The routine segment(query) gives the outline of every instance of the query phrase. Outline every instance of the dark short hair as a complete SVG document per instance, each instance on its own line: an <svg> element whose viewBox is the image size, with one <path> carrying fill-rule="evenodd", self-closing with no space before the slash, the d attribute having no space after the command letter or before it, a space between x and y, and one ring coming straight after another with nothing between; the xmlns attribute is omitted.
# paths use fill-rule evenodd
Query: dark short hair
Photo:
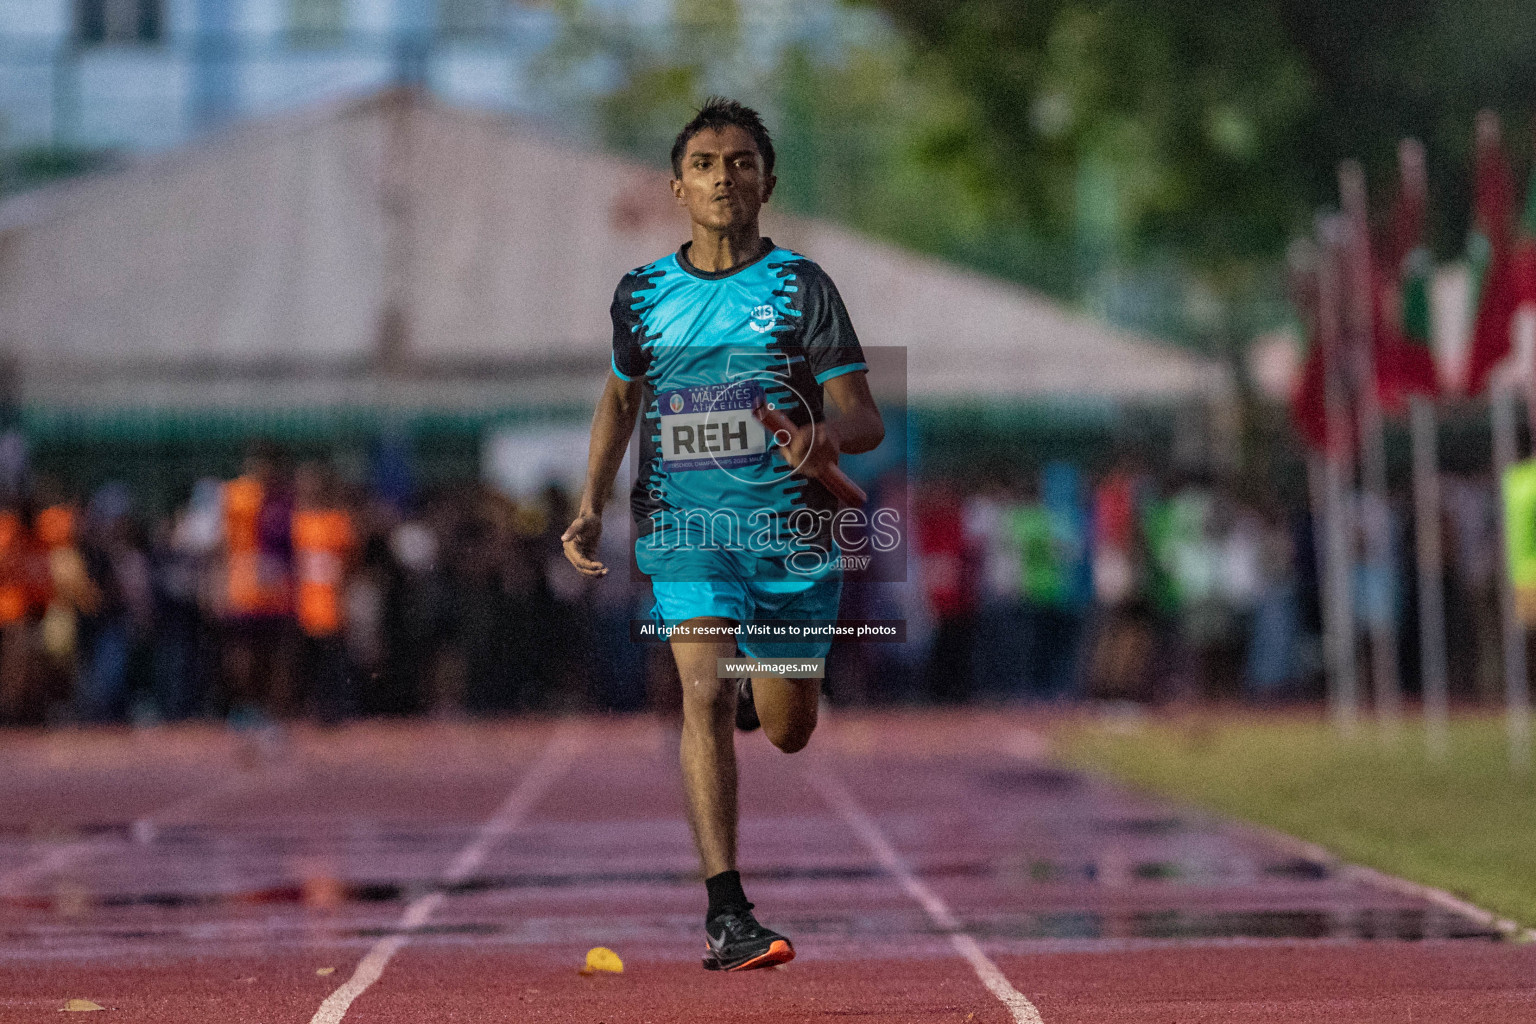
<svg viewBox="0 0 1536 1024"><path fill-rule="evenodd" d="M706 130L715 130L734 125L747 131L753 139L763 162L764 172L771 175L776 161L772 141L759 113L737 101L713 95L678 134L671 149L671 162L675 177L681 178L683 157L689 142L693 137Z"/></svg>

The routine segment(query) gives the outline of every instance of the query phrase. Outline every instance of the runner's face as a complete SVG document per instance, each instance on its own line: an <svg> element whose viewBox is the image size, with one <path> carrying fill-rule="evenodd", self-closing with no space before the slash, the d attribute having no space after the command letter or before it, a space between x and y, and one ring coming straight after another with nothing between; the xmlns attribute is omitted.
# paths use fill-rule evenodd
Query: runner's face
<svg viewBox="0 0 1536 1024"><path fill-rule="evenodd" d="M691 220L701 227L729 234L756 224L760 208L768 200L776 179L764 173L761 158L753 138L745 129L732 125L721 129L706 129L690 139L683 156L681 177L671 183L678 203L688 209Z"/></svg>

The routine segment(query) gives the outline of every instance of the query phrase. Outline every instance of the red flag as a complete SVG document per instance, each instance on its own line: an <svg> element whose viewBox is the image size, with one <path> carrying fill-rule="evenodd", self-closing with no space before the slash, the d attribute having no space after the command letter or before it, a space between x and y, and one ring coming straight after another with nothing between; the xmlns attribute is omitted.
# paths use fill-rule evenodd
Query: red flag
<svg viewBox="0 0 1536 1024"><path fill-rule="evenodd" d="M1318 268L1313 261L1293 250L1290 278L1290 297L1307 344L1306 358L1291 395L1290 409L1293 425L1305 443L1315 451L1325 452L1329 449L1328 400L1328 363L1341 361L1342 352L1325 352L1325 340L1322 335ZM1353 446L1353 425L1346 415L1333 440L1336 450L1347 451ZM1335 365L1336 385L1343 388L1342 368ZM1328 259L1327 254L1318 254L1316 259Z"/></svg>
<svg viewBox="0 0 1536 1024"><path fill-rule="evenodd" d="M1430 348L1405 335L1400 326L1400 315L1393 306L1400 294L1400 285L1383 275L1378 275L1376 318L1373 342L1377 393L1385 412L1401 413L1412 395L1434 396L1438 388L1437 370Z"/></svg>
<svg viewBox="0 0 1536 1024"><path fill-rule="evenodd" d="M1293 424L1307 445L1315 450L1322 451L1327 447L1326 367L1320 343L1314 334L1308 340L1307 356L1292 393L1290 407Z"/></svg>
<svg viewBox="0 0 1536 1024"><path fill-rule="evenodd" d="M1317 272L1303 242L1293 244L1290 260L1289 289L1290 297L1306 346L1305 362L1293 388L1290 401L1290 412L1294 426L1306 444L1315 450L1325 450L1327 441L1326 382L1325 360L1318 328L1319 300Z"/></svg>
<svg viewBox="0 0 1536 1024"><path fill-rule="evenodd" d="M1519 302L1511 260L1512 220L1516 186L1509 162L1502 145L1497 117L1484 111L1478 118L1474 226L1467 251L1472 274L1474 320L1467 378L1468 392L1478 394L1486 387L1490 373L1509 353L1511 321Z"/></svg>
<svg viewBox="0 0 1536 1024"><path fill-rule="evenodd" d="M1528 304L1536 304L1536 171L1533 171L1528 185L1525 205L1511 250L1511 278L1517 309Z"/></svg>
<svg viewBox="0 0 1536 1024"><path fill-rule="evenodd" d="M1436 395L1439 381L1431 347L1428 304L1432 257L1423 239L1429 203L1422 146L1415 140L1404 140L1399 152L1400 182L1382 244L1373 294L1373 340L1377 393L1386 412L1400 412L1411 395Z"/></svg>

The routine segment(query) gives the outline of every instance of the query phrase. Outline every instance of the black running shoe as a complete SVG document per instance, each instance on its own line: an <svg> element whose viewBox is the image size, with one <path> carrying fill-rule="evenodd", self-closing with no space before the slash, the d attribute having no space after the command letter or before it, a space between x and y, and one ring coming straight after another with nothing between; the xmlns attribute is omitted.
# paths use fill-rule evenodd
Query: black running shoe
<svg viewBox="0 0 1536 1024"><path fill-rule="evenodd" d="M706 933L708 954L702 961L706 970L736 971L763 968L789 962L795 957L793 947L788 939L761 926L747 908L739 911L727 911L717 916L706 925Z"/></svg>
<svg viewBox="0 0 1536 1024"><path fill-rule="evenodd" d="M743 732L750 732L759 728L761 724L755 706L750 677L744 677L738 680L737 693L737 701L735 717L736 728Z"/></svg>

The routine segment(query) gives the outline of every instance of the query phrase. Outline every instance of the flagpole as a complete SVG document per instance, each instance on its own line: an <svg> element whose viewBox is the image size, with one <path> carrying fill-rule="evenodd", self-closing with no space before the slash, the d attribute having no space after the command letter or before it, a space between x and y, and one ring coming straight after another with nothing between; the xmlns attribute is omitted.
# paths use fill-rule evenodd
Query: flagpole
<svg viewBox="0 0 1536 1024"><path fill-rule="evenodd" d="M1518 772L1525 772L1530 766L1530 703L1528 691L1525 629L1519 617L1513 583L1507 562L1501 549L1499 561L1500 594L1502 615L1506 702L1506 727L1511 767ZM1496 486L1501 489L1506 472L1517 459L1517 432L1516 393L1513 386L1501 379L1495 382L1495 393L1491 403L1494 465ZM1509 534L1505 503L1500 500L1500 541Z"/></svg>
<svg viewBox="0 0 1536 1024"><path fill-rule="evenodd" d="M1418 583L1419 650L1427 748L1431 759L1442 760L1448 751L1448 672L1445 629L1437 447L1437 418L1433 402L1421 396L1414 396L1411 402Z"/></svg>
<svg viewBox="0 0 1536 1024"><path fill-rule="evenodd" d="M1398 148L1399 190L1387 253L1398 281L1398 333L1403 342L1422 344L1429 359L1430 380L1414 380L1412 387L1431 386L1431 394L1414 393L1410 398L1410 409L1417 574L1419 675L1427 751L1430 760L1442 761L1448 751L1448 674L1443 579L1443 561L1438 466L1437 408L1433 396L1438 393L1438 366L1434 360L1431 289L1432 262L1424 243L1429 201L1424 148L1417 139L1404 138Z"/></svg>
<svg viewBox="0 0 1536 1024"><path fill-rule="evenodd" d="M1391 511L1388 499L1384 434L1373 355L1373 287L1364 172L1358 161L1351 160L1340 163L1339 174L1341 201L1348 228L1346 246L1348 273L1344 275L1346 336L1358 393L1362 492L1372 505L1367 516L1362 506L1367 565L1388 582L1395 567L1391 555ZM1369 624L1373 694L1376 715L1385 732L1394 732L1399 722L1401 696L1395 616L1390 608L1375 616Z"/></svg>
<svg viewBox="0 0 1536 1024"><path fill-rule="evenodd" d="M1342 219L1338 215L1318 219L1319 244L1317 318L1318 343L1322 346L1325 387L1325 451L1322 468L1321 501L1325 574L1322 583L1325 647L1330 711L1336 727L1345 737L1354 734L1358 718L1358 691L1355 620L1352 596L1353 534L1347 491L1353 475L1348 404L1341 355L1341 295L1340 252L1345 231Z"/></svg>

